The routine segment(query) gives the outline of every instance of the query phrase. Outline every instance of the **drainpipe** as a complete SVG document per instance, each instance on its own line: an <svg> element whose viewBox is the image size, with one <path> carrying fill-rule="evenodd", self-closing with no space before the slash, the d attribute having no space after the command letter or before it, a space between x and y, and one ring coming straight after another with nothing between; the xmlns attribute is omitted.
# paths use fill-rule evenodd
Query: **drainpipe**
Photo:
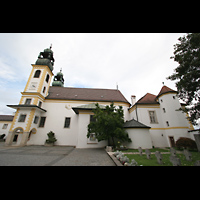
<svg viewBox="0 0 200 200"><path fill-rule="evenodd" d="M136 106L136 118L138 122L138 118L137 107L137 103Z"/></svg>

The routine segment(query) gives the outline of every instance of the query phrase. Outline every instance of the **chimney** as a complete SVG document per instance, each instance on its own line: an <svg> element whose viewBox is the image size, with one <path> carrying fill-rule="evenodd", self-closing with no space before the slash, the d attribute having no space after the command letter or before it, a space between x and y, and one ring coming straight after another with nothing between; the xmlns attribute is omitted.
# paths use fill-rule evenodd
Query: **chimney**
<svg viewBox="0 0 200 200"><path fill-rule="evenodd" d="M131 95L131 100L133 106L136 102L136 96L135 95Z"/></svg>

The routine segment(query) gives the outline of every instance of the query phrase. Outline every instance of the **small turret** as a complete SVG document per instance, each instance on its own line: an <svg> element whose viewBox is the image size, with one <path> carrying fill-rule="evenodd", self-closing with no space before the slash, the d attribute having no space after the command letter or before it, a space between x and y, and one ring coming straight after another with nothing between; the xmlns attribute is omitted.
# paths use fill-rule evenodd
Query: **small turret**
<svg viewBox="0 0 200 200"><path fill-rule="evenodd" d="M56 86L63 87L64 85L64 80L62 70L61 68L60 73L59 71L55 77L54 75L54 79L52 85L52 86Z"/></svg>

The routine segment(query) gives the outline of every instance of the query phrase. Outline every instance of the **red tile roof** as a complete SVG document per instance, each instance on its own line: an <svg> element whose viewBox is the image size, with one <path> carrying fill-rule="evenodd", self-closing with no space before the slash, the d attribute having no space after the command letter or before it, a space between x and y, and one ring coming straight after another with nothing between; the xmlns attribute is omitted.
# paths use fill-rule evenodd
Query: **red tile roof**
<svg viewBox="0 0 200 200"><path fill-rule="evenodd" d="M0 115L0 121L13 121L14 116L12 115Z"/></svg>
<svg viewBox="0 0 200 200"><path fill-rule="evenodd" d="M173 92L177 93L177 91L173 90L170 88L166 86L163 86L160 91L158 95L157 94L157 98L161 95L165 93L168 93Z"/></svg>
<svg viewBox="0 0 200 200"><path fill-rule="evenodd" d="M52 99L71 100L79 100L96 101L100 101L113 102L111 101L120 102L125 102L130 104L127 100L122 94L119 90L115 89L103 89L83 88L79 88L65 87L61 87L51 86L49 89L49 95L45 98L48 99Z"/></svg>
<svg viewBox="0 0 200 200"><path fill-rule="evenodd" d="M137 104L158 104L158 102L156 100L156 95L155 95L148 93L145 95L137 101Z"/></svg>
<svg viewBox="0 0 200 200"><path fill-rule="evenodd" d="M170 88L166 86L163 86L160 91L158 95L157 96L152 94L148 93L141 98L135 103L140 104L160 104L157 102L157 98L161 95L167 93L173 92L174 93L178 93L174 90L173 90Z"/></svg>

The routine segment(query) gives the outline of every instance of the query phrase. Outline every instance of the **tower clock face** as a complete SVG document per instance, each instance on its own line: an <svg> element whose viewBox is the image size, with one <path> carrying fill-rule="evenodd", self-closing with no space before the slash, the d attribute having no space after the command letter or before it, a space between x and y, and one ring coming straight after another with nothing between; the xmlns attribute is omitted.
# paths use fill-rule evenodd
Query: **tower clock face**
<svg viewBox="0 0 200 200"><path fill-rule="evenodd" d="M28 89L32 90L36 90L37 84L37 82L33 82L30 84L30 88Z"/></svg>

